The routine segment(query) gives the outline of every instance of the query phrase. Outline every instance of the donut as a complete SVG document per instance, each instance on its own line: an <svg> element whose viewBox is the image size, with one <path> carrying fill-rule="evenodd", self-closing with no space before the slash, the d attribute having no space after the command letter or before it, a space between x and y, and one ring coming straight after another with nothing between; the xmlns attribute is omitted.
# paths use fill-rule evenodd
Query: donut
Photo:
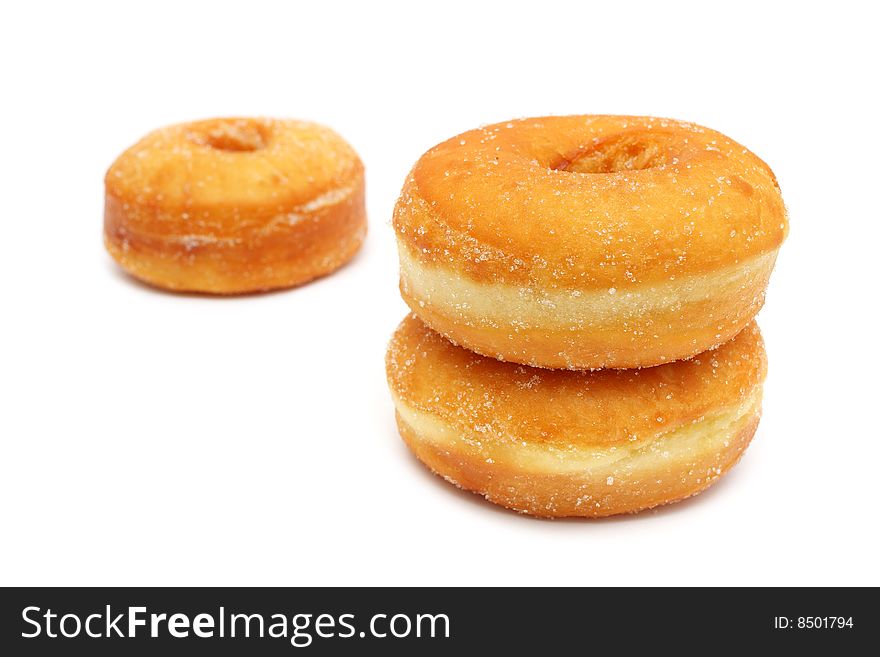
<svg viewBox="0 0 880 657"><path fill-rule="evenodd" d="M128 273L149 284L171 290L216 294L248 293L295 286L335 271L354 256L365 237L364 168L357 154L339 135L325 127L305 121L249 118L222 118L174 125L154 131L126 151L111 166L105 177L104 241L108 252Z"/></svg>
<svg viewBox="0 0 880 657"><path fill-rule="evenodd" d="M685 498L708 488L736 463L751 440L759 421L766 360L759 329L753 322L728 343L692 359L639 370L570 371L534 368L481 356L450 343L410 314L395 332L386 357L386 372L394 401L399 432L413 453L429 468L455 485L482 495L495 504L539 517L596 517L635 512Z"/></svg>
<svg viewBox="0 0 880 657"><path fill-rule="evenodd" d="M400 259L400 289L406 303L425 323L454 342L484 355L531 366L576 369L648 367L690 357L724 343L748 325L761 307L779 248L787 233L787 215L775 176L765 163L741 145L713 130L676 120L619 116L560 116L509 121L466 132L431 149L418 160L403 187L393 217Z"/></svg>

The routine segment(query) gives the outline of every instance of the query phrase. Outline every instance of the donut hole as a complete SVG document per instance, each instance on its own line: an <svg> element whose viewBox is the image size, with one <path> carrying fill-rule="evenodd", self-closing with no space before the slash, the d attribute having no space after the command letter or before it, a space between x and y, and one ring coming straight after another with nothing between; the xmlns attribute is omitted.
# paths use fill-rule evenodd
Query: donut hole
<svg viewBox="0 0 880 657"><path fill-rule="evenodd" d="M643 136L626 135L600 141L576 152L569 157L564 157L554 168L558 170L587 174L620 172L650 169L667 163L666 151L655 141L647 140Z"/></svg>
<svg viewBox="0 0 880 657"><path fill-rule="evenodd" d="M217 122L205 127L204 130L194 136L194 141L216 150L236 152L254 152L265 148L269 139L268 129L261 123L251 120L237 120Z"/></svg>

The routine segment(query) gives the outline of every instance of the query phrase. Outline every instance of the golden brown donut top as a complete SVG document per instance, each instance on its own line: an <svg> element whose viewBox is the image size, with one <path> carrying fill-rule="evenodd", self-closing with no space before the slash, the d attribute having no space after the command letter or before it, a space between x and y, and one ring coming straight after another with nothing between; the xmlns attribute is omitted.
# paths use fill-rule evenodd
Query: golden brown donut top
<svg viewBox="0 0 880 657"><path fill-rule="evenodd" d="M729 343L692 359L639 370L568 371L531 368L478 355L454 345L428 328L413 315L409 315L396 330L385 361L391 390L400 401L418 411L429 412L467 436L480 433L493 440L519 440L539 444L587 447L653 438L745 401L766 376L766 358L760 333L754 321Z"/></svg>
<svg viewBox="0 0 880 657"><path fill-rule="evenodd" d="M152 232L174 233L198 230L215 230L223 234L245 235L262 228L275 217L305 207L311 202L344 187L355 185L363 177L363 167L356 153L342 138L329 128L306 121L244 118L221 118L169 126L152 132L126 151L114 163L105 176L106 193L127 206L127 221L137 224L139 220Z"/></svg>
<svg viewBox="0 0 880 657"><path fill-rule="evenodd" d="M423 261L456 268L477 280L517 284L535 283L552 288L618 288L714 270L778 248L787 233L786 213L775 177L767 165L747 149L716 131L680 121L643 117L585 115L520 119L469 131L436 146L421 157L409 175L395 209L394 226L400 239Z"/></svg>

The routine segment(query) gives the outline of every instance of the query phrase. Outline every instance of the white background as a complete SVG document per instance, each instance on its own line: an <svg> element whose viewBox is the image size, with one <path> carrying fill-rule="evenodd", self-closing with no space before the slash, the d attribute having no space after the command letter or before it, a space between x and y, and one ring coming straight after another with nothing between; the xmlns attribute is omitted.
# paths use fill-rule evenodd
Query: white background
<svg viewBox="0 0 880 657"><path fill-rule="evenodd" d="M234 585L427 584L878 584L878 363L877 352L878 164L877 41L869 3L596 3L375 3L153 2L140 3L21 3L0 15L2 234L2 362L0 366L0 584ZM763 423L741 464L711 491L685 503L636 516L595 522L532 520L495 508L427 473L409 454L396 434L382 363L387 340L406 310L397 293L397 263L389 217L408 168L430 145L481 124L534 114L627 113L684 118L718 129L759 153L777 172L792 221L760 320L770 357ZM264 115L318 120L335 128L358 149L367 167L370 234L361 255L336 275L297 290L232 300L169 294L141 286L123 275L102 249L103 173L117 155L146 132L166 123L222 115Z"/></svg>

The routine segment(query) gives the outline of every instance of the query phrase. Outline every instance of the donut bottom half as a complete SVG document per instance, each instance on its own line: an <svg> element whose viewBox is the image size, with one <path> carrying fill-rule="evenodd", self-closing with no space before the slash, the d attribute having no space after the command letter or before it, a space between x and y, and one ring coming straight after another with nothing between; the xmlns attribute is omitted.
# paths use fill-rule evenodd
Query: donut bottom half
<svg viewBox="0 0 880 657"><path fill-rule="evenodd" d="M438 418L416 410L395 399L397 423L402 438L414 454L432 471L458 487L482 495L489 501L515 511L539 517L600 517L637 512L684 499L708 488L737 463L755 433L761 413L761 390L760 386L741 405L725 409L644 444L616 446L615 458L608 458L608 450L579 449L575 454L567 453L563 460L550 448L531 445L524 449L513 442L500 446L476 445L457 436L455 430Z"/></svg>
<svg viewBox="0 0 880 657"><path fill-rule="evenodd" d="M456 344L486 356L535 367L578 370L607 368L624 369L654 366L692 357L729 341L748 325L764 304L765 293L776 258L777 250L731 265L715 272L678 277L674 280L602 290L543 290L525 286L477 281L451 267L424 263L405 246L400 244L401 276L400 287L402 296L413 312L426 324Z"/></svg>
<svg viewBox="0 0 880 657"><path fill-rule="evenodd" d="M304 213L295 225L267 222L263 229L252 234L170 234L161 231L161 226L151 226L129 221L124 210L124 202L109 195L106 200L104 239L105 247L116 262L130 275L150 285L174 291L226 295L241 294L294 287L334 272L352 259L363 243L367 228L364 204L364 191L362 182L357 189L340 202L313 214Z"/></svg>

